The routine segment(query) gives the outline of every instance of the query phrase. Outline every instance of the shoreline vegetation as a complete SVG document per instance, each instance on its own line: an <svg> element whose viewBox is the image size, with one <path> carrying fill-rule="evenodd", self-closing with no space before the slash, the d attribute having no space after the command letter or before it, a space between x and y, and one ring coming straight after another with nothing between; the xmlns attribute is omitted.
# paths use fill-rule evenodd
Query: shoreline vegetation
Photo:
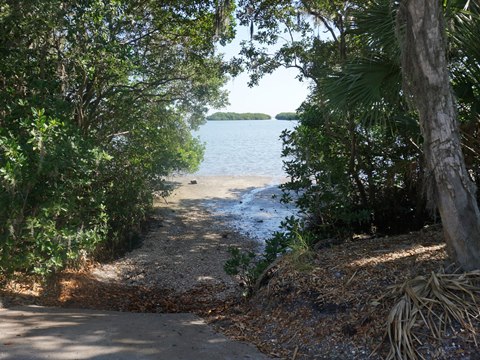
<svg viewBox="0 0 480 360"><path fill-rule="evenodd" d="M270 115L262 113L247 113L225 112L216 112L212 114L207 116L206 115L206 120L211 121L221 121L240 120L238 121L245 120L271 120L272 118ZM274 119L279 120L299 120L297 113L293 112L282 112L275 115Z"/></svg>
<svg viewBox="0 0 480 360"><path fill-rule="evenodd" d="M278 114L275 117L276 120L299 120L299 117L297 113L295 112L282 112Z"/></svg>
<svg viewBox="0 0 480 360"><path fill-rule="evenodd" d="M271 116L267 114L261 113L245 113L225 112L217 112L205 117L208 121L217 121L240 120L270 120Z"/></svg>

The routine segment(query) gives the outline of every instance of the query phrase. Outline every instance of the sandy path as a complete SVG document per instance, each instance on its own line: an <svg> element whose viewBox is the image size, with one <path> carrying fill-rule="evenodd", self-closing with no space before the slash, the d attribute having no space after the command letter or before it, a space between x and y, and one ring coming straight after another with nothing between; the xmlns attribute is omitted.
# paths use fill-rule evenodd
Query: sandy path
<svg viewBox="0 0 480 360"><path fill-rule="evenodd" d="M236 285L232 278L224 273L223 265L229 257L227 249L231 246L238 246L244 248L255 249L258 245L233 229L220 217L213 214L205 204L205 201L238 200L244 193L253 189L266 186L272 183L272 179L265 177L191 177L172 178L176 190L165 200L159 199L156 204L155 221L151 230L146 236L141 247L129 253L123 259L99 267L93 272L99 280L120 281L127 284L169 289L179 293L191 290L197 287L214 286L215 297L221 298L234 291ZM195 178L196 184L189 183Z"/></svg>

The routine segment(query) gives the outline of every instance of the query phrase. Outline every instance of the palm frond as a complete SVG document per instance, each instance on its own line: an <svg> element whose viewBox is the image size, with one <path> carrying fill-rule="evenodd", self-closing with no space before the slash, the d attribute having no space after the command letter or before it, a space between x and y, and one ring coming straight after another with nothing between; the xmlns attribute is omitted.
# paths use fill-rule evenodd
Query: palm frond
<svg viewBox="0 0 480 360"><path fill-rule="evenodd" d="M400 53L396 35L395 26L396 6L394 2L389 0L376 0L367 3L364 7L360 7L352 12L352 21L350 25L349 33L360 35L365 44L371 49L387 54L393 58L399 59Z"/></svg>
<svg viewBox="0 0 480 360"><path fill-rule="evenodd" d="M459 62L463 65L466 72L466 76L473 82L479 83L480 79L480 43L478 40L478 35L480 32L480 15L478 14L462 12L456 16L454 28L450 37L452 45L458 53L456 56Z"/></svg>
<svg viewBox="0 0 480 360"><path fill-rule="evenodd" d="M471 11L458 11L452 20L452 24L449 29L449 35L451 51L451 68L453 88L459 100L459 103L463 105L462 109L466 109L464 116L468 119L476 119L480 110L480 43L477 36L480 32L480 7L471 5Z"/></svg>
<svg viewBox="0 0 480 360"><path fill-rule="evenodd" d="M399 66L384 56L376 56L368 59L361 59L351 63L346 64L342 70L334 73L323 79L321 84L322 92L331 107L343 111L351 111L354 109L361 114L363 114L363 118L375 123L380 121L386 117L391 115L390 113L398 104L400 100L401 86L401 75Z"/></svg>
<svg viewBox="0 0 480 360"><path fill-rule="evenodd" d="M472 320L479 320L480 310L478 302L480 293L480 271L473 271L468 273L458 274L432 273L428 276L420 276L393 287L389 296L398 299L387 318L387 336L390 342L390 350L387 360L402 359L414 359L423 358L415 346L422 342L416 332L422 325L428 329L433 338L440 340L449 328L453 329L456 323L470 334L474 341L477 342L477 334Z"/></svg>

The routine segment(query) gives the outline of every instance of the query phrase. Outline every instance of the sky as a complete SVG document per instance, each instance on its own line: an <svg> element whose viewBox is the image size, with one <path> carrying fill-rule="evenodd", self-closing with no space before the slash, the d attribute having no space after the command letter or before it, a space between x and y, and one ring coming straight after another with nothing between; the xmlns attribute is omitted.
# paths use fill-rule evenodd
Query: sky
<svg viewBox="0 0 480 360"><path fill-rule="evenodd" d="M273 117L280 112L294 112L306 98L309 92L307 82L301 82L294 77L298 74L298 70L281 68L275 71L271 74L266 75L258 82L260 84L250 89L247 84L250 76L246 73L243 73L229 81L225 88L229 93L229 99L230 105L224 108L211 110L213 111L231 112L257 112L269 114ZM241 40L250 40L250 32L248 27L242 27L238 26L236 37L233 42L224 47L219 46L218 51L224 54L227 59L239 54Z"/></svg>

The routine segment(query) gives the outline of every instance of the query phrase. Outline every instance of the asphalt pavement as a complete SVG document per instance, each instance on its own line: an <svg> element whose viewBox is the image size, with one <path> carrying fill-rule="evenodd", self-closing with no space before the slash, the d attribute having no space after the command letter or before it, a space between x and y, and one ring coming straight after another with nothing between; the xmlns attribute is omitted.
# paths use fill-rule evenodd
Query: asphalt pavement
<svg viewBox="0 0 480 360"><path fill-rule="evenodd" d="M231 340L220 334L216 333L200 318L192 314L170 314L130 313L74 309L51 308L34 306L26 306L0 309L0 359L5 360L53 359L58 360L76 359L115 360L149 359L164 360L265 360L270 358L260 352L252 345Z"/></svg>

